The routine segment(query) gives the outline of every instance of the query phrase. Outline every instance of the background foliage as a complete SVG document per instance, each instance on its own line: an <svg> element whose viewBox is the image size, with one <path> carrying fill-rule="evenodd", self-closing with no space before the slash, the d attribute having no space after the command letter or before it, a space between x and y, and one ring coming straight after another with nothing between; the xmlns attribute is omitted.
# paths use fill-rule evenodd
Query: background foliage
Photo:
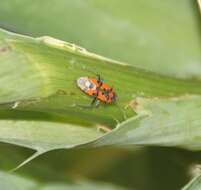
<svg viewBox="0 0 201 190"><path fill-rule="evenodd" d="M201 53L200 34L200 16L196 2L187 0L183 1L175 1L171 0L162 2L157 0L153 1L134 1L129 0L123 1L85 1L77 0L73 1L55 0L34 1L28 0L0 0L0 26L5 29L35 37L47 35L83 46L89 50L116 60L128 63L132 65L166 75L184 78L200 78ZM45 184L50 182L65 183L87 179L111 183L133 189L179 189L192 177L197 161L199 164L200 153L171 148L144 148L133 151L133 147L129 149L125 149L109 147L105 147L68 150L59 150L47 153L37 158L24 167L18 170L15 174L26 176L35 180L37 184ZM170 100L155 100L154 104L145 99L141 100L147 108L161 117L147 121L154 123L161 120L166 112L172 114L168 121L178 117L193 118L194 123L189 124L195 127L190 134L194 137L199 133L199 97L184 97L176 102ZM161 140L164 140L164 135L170 134L170 140L163 143L167 144L171 143L191 149L199 149L199 140L193 138L188 141L185 137L186 129L178 127L179 131L164 131L163 135L154 132L153 138L146 136L147 131L137 133L134 131L138 138L134 143L139 142L147 144L162 144ZM1 144L0 166L3 171L13 168L33 153L29 150L5 144ZM186 87L182 94L200 94L198 81L194 87ZM106 140L106 144L126 143L127 138L122 139L114 133L114 139L111 143ZM41 116L56 121L65 121L65 117L48 114ZM14 42L14 46L21 50L25 54L30 54L30 48ZM2 111L0 116L4 118L8 115L16 115L15 111L9 112ZM114 121L107 118L102 118L98 120L103 121L113 127ZM45 60L59 61L54 59L55 52ZM35 56L34 59L41 60L43 56ZM110 73L103 73L107 80ZM163 76L161 85L167 80ZM172 141L173 134L179 135ZM2 123L1 129L7 125L7 123ZM184 124L179 122L179 127L186 124L184 119ZM25 115L22 109L19 115ZM35 111L42 108L35 106ZM178 89L182 89L181 85L177 85ZM163 125L167 123L166 116ZM41 115L35 113L37 118ZM25 184L30 182L20 182ZM36 54L41 51L37 50Z"/></svg>

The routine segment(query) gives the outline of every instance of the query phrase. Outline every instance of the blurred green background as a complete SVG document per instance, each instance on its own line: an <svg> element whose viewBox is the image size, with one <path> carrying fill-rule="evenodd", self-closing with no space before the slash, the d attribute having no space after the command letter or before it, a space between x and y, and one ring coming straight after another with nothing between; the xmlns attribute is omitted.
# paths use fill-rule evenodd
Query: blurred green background
<svg viewBox="0 0 201 190"><path fill-rule="evenodd" d="M136 66L165 74L174 75L182 77L199 77L201 68L200 62L201 58L200 52L201 48L201 38L200 34L201 30L199 9L196 1L188 0L170 0L166 1L154 0L127 0L123 1L117 0L112 0L108 1L104 0L45 0L41 1L37 0L33 1L29 0L1 0L0 5L0 26L6 29L23 34L31 35L35 37L47 35L74 43L98 54L128 63Z"/></svg>
<svg viewBox="0 0 201 190"><path fill-rule="evenodd" d="M152 190L161 189L167 190L172 189L179 189L185 185L192 176L191 170L196 169L196 164L200 164L201 153L192 152L173 148L160 148L152 147L140 149L135 151L131 150L120 149L109 147L102 148L81 149L65 150L61 150L53 151L39 157L27 164L27 165L16 171L16 174L34 179L40 182L55 182L59 183L83 180L88 180L101 182L105 182L132 189ZM0 147L1 152L0 161L0 168L5 171L13 168L29 156L33 152L23 148L12 146L14 145L1 144Z"/></svg>
<svg viewBox="0 0 201 190"><path fill-rule="evenodd" d="M37 0L0 0L0 27L11 31L36 37L47 35L70 42L74 43L98 54L102 55L162 74L185 78L200 78L201 70L201 30L199 10L196 1L188 0L170 0L166 1L154 0L135 0L112 0L108 1L104 0L45 0L41 1ZM144 190L177 190L186 184L192 176L190 172L193 166L200 163L201 153L197 152L192 152L179 149L170 148L148 147L135 150L131 147L126 148L102 147L102 148L59 150L50 152L37 158L16 172L17 174L35 179L42 182L65 182L83 179L106 182L133 189ZM6 144L0 143L0 169L7 170L14 168L21 162L33 153L31 150Z"/></svg>

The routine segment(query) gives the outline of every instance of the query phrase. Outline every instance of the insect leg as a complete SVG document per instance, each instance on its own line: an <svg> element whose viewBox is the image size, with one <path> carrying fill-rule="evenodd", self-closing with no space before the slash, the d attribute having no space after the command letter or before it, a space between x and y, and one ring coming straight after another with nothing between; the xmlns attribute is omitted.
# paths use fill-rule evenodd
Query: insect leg
<svg viewBox="0 0 201 190"><path fill-rule="evenodd" d="M93 96L94 97L91 103L88 105L75 104L74 106L77 106L83 108L89 108L98 107L98 106L100 102L97 98L98 94L98 93Z"/></svg>
<svg viewBox="0 0 201 190"><path fill-rule="evenodd" d="M98 107L100 104L100 100L97 99L96 103L95 101L95 107Z"/></svg>
<svg viewBox="0 0 201 190"><path fill-rule="evenodd" d="M101 87L103 83L103 81L101 77L100 74L96 74L97 78L97 81L100 85Z"/></svg>
<svg viewBox="0 0 201 190"><path fill-rule="evenodd" d="M93 106L97 100L97 96L95 96L92 101L90 105Z"/></svg>

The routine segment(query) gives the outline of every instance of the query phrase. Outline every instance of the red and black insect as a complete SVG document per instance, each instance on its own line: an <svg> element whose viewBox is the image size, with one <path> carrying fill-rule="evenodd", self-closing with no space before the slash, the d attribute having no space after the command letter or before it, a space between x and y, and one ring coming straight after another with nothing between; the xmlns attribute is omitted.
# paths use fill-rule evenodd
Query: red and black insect
<svg viewBox="0 0 201 190"><path fill-rule="evenodd" d="M100 102L101 101L107 104L110 104L115 102L117 97L115 92L113 88L108 85L109 84L104 83L100 76L101 75L97 75L97 78L91 77L86 77L88 76L78 78L77 81L77 83L78 87L88 95L93 97L91 104L92 107L95 103L95 105L98 106Z"/></svg>

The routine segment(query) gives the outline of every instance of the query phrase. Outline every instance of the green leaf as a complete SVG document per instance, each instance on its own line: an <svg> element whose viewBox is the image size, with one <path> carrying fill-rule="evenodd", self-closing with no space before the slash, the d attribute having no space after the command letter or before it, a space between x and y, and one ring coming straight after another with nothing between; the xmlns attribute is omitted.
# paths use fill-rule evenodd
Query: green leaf
<svg viewBox="0 0 201 190"><path fill-rule="evenodd" d="M198 5L199 7L200 12L201 10L201 1L199 0L197 0Z"/></svg>
<svg viewBox="0 0 201 190"><path fill-rule="evenodd" d="M27 147L38 151L34 155L23 163L25 163L42 153L59 148L71 148L80 145L90 144L90 146L96 146L114 144L125 145L130 144L172 146L178 146L190 149L195 149L200 150L199 122L200 109L199 105L200 101L201 88L199 88L201 82L197 80L181 80L152 73L118 62L93 54L78 46L49 37L33 38L18 35L1 30L0 33L0 59L1 65L0 76L0 102L1 106L0 113L0 141ZM82 108L75 104L89 104L91 99L77 87L76 80L81 76L94 76L96 72L102 75L107 83L113 86L118 96L117 103L109 105L102 104L97 108L90 109ZM115 128L112 132L105 134L104 131L110 131Z"/></svg>
<svg viewBox="0 0 201 190"><path fill-rule="evenodd" d="M94 142L94 145L98 146L109 145L107 144L114 145L147 145L170 146L176 146L184 148L191 150L201 150L201 127L200 129L201 122L200 118L201 112L201 96L189 96L187 95L182 97L177 97L166 99L161 99L157 98L153 99L140 97L135 99L131 105L138 115L131 118L122 123L114 130L103 137Z"/></svg>
<svg viewBox="0 0 201 190"><path fill-rule="evenodd" d="M181 189L183 190L200 190L201 188L201 175L199 175L195 177L183 188Z"/></svg>
<svg viewBox="0 0 201 190"><path fill-rule="evenodd" d="M0 125L0 142L6 142L23 146L29 148L34 149L41 152L54 149L63 148L71 148L83 143L88 142L95 139L99 137L102 133L98 131L94 126L94 128L75 125L70 124L66 118L59 116L55 114L51 114L36 112L14 111L0 111L1 116Z"/></svg>
<svg viewBox="0 0 201 190"><path fill-rule="evenodd" d="M174 75L178 77L196 77L200 78L201 70L200 62L201 58L200 27L200 16L198 6L196 1L182 0L178 1L172 0L165 1L155 0L140 0L136 1L128 0L120 1L122 0L105 0L99 1L89 0L85 1L77 0L72 1L60 0L59 2L55 0L34 0L0 0L0 25L5 28L17 32L34 36L39 36L48 35L71 42L78 44L89 49L89 50L114 59L123 61L136 66L165 74Z"/></svg>
<svg viewBox="0 0 201 190"><path fill-rule="evenodd" d="M121 188L113 185L107 184L95 183L84 181L79 182L75 183L68 184L64 183L51 183L43 184L26 178L0 171L0 188L6 190L51 190L93 190L95 189L100 190L98 189L105 190L122 190L125 188Z"/></svg>

